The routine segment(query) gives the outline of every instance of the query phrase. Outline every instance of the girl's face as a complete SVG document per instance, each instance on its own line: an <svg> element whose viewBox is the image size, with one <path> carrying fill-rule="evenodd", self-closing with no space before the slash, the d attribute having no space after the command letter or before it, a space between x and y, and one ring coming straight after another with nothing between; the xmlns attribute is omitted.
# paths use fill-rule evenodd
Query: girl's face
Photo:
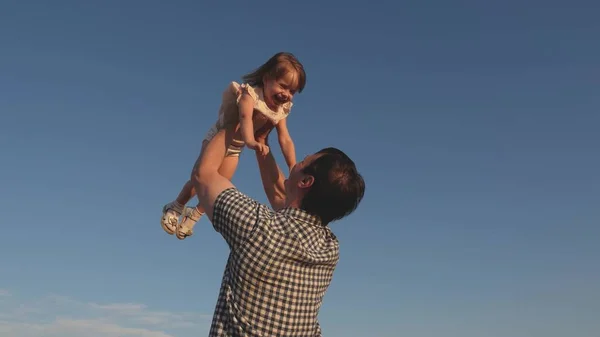
<svg viewBox="0 0 600 337"><path fill-rule="evenodd" d="M270 109L277 110L282 105L292 101L293 97L297 90L298 82L296 71L288 71L286 74L277 79L271 78L267 75L263 80L264 99Z"/></svg>

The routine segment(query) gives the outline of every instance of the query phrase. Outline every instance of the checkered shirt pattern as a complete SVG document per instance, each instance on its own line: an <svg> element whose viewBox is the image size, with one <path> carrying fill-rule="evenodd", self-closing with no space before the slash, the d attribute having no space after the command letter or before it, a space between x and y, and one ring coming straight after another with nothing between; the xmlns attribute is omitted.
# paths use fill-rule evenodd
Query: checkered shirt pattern
<svg viewBox="0 0 600 337"><path fill-rule="evenodd" d="M212 222L215 230L223 236L230 248L230 253L225 270L209 336L214 337L272 337L276 336L297 337L321 337L321 330L317 317L325 293L332 279L339 257L339 244L334 234L315 217L299 209L288 208L275 212L233 188L229 188L219 194L215 202Z"/></svg>

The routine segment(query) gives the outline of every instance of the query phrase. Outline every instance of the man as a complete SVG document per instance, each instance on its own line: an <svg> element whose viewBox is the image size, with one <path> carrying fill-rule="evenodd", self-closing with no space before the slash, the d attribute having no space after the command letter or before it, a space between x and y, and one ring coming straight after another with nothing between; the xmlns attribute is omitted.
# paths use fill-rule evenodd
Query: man
<svg viewBox="0 0 600 337"><path fill-rule="evenodd" d="M224 237L230 248L230 253L223 277L219 296L210 331L210 336L308 336L312 337L321 336L321 331L317 316L339 258L339 247L337 239L327 225L331 222L342 218L353 212L363 198L365 185L352 160L336 148L327 148L305 158L291 169L288 179L284 178L271 153L266 156L256 154L265 191L273 211L237 190L230 181L219 174L218 170L225 153L224 139L229 131L224 131L215 136L216 140L207 146L203 155L195 166L191 179L197 192L198 198L213 226ZM272 127L257 134L257 141L264 143Z"/></svg>

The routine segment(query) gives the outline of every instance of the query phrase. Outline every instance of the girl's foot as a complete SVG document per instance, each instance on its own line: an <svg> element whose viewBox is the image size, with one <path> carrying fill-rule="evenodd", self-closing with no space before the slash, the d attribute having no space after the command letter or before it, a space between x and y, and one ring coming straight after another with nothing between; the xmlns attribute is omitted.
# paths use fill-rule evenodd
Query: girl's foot
<svg viewBox="0 0 600 337"><path fill-rule="evenodd" d="M176 202L178 201L174 201L165 205L164 206L162 212L163 212L161 220L161 225L163 229L166 232L171 235L175 233L179 219L183 212L184 206Z"/></svg>
<svg viewBox="0 0 600 337"><path fill-rule="evenodd" d="M187 206L183 211L182 218L181 222L178 222L176 227L175 234L178 239L182 240L189 236L193 235L193 228L197 222L203 214L198 211L196 207L191 208Z"/></svg>

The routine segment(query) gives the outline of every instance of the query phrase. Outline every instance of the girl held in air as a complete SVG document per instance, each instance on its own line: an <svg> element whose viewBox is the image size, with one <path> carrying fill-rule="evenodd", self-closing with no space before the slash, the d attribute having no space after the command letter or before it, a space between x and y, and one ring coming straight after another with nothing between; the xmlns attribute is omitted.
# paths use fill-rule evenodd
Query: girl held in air
<svg viewBox="0 0 600 337"><path fill-rule="evenodd" d="M203 140L202 151L217 133L229 130L230 138L226 143L230 143L219 171L225 178L231 180L236 170L243 147L246 146L263 155L267 154L270 150L266 145L258 143L254 137L255 132L269 122L277 129L279 143L287 165L290 169L296 164L295 147L287 127L286 120L291 110L293 96L304 89L306 81L306 75L302 65L292 53L280 52L271 57L268 61L254 71L242 77L244 83L231 82L222 94L222 100L216 123L210 129ZM178 239L182 240L193 234L193 228L196 223L205 212L199 204L194 207L184 207L196 194L192 182L188 180L175 200L165 205L162 211L161 226L169 234L175 234Z"/></svg>

